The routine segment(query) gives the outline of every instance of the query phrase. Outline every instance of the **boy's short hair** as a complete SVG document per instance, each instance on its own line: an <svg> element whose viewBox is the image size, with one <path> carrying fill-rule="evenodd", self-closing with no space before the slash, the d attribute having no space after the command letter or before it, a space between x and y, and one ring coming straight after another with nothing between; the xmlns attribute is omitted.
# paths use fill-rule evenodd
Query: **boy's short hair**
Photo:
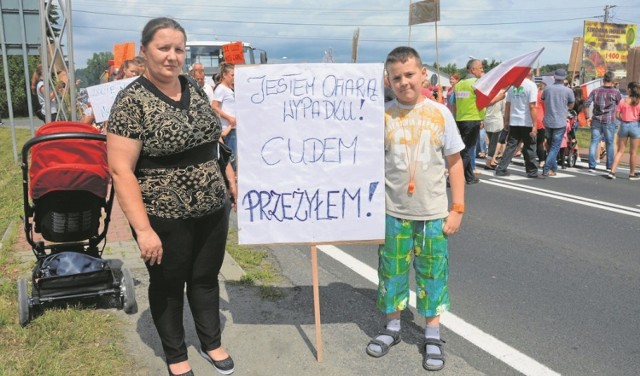
<svg viewBox="0 0 640 376"><path fill-rule="evenodd" d="M385 63L385 71L389 64L398 63L398 62L403 63L407 62L410 58L414 58L420 67L422 67L422 62L420 56L417 51L413 48L408 46L400 46L392 50L387 56Z"/></svg>

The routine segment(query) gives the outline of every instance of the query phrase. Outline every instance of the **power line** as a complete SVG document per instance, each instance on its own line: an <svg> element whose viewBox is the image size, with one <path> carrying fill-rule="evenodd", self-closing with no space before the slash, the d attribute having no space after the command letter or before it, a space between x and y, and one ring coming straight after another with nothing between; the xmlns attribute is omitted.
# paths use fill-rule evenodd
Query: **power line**
<svg viewBox="0 0 640 376"><path fill-rule="evenodd" d="M353 23L349 24L310 23L280 22L259 21L247 20L221 20L211 19L191 18L175 17L176 20L183 21L213 22L220 23L234 23L271 25L306 26L337 27L352 27L356 26L365 27L403 27L408 26L405 24L362 24L354 25ZM440 23L438 27L459 27L482 26L496 26L503 25L526 24L548 23L580 20L584 20L585 17L577 17L575 18L558 19L548 20L526 21L520 21L493 23L476 23L452 24ZM151 19L158 16L150 16L135 14L122 14L81 10L74 10L74 12L101 15L120 16ZM590 16L586 18L595 18L599 16Z"/></svg>
<svg viewBox="0 0 640 376"><path fill-rule="evenodd" d="M245 38L253 40L257 39L310 40L337 41L352 41L351 37L347 38L333 37L293 36L269 36L249 35L227 34L214 34L218 37L231 39L240 38ZM451 41L445 40L439 40L451 44L463 44L467 43L482 44L521 44L525 43L529 44L544 43L564 43L571 42L571 39L555 40L534 40L530 39L524 40L504 40L500 41L481 39L483 40L464 40L457 38ZM84 28L126 32L138 32L140 30L116 28L74 25L74 28ZM395 39L382 39L360 38L359 41L364 42L373 42L396 43L404 41L404 37ZM195 35L211 37L211 33L187 33L190 37ZM413 40L417 43L431 43L436 41L435 40Z"/></svg>

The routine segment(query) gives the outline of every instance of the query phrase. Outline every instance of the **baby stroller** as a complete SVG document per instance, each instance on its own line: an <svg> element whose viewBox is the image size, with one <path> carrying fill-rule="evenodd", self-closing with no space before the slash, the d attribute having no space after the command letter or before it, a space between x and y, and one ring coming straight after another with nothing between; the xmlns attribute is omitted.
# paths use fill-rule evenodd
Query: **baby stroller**
<svg viewBox="0 0 640 376"><path fill-rule="evenodd" d="M26 277L18 280L19 323L24 327L47 307L68 304L72 302L85 302L89 299L107 301L128 313L135 313L137 309L133 280L130 271L117 259L106 260L101 257L110 220L114 192L107 166L106 149L106 137L90 125L74 122L53 122L40 127L33 138L24 145L22 152L23 193L24 207L24 228L26 237L37 260L31 275L32 295L27 294L28 285ZM40 234L43 240L34 240L34 232Z"/></svg>
<svg viewBox="0 0 640 376"><path fill-rule="evenodd" d="M578 142L576 136L576 130L579 125L577 113L573 110L570 110L567 118L566 139L566 147L563 148L559 154L558 162L561 167L575 167L578 157L579 152L578 149Z"/></svg>

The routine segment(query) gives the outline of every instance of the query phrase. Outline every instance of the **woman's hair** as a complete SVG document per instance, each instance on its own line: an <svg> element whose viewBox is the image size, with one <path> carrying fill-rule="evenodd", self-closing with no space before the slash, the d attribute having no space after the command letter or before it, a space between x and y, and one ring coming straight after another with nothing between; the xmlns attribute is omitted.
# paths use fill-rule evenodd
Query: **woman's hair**
<svg viewBox="0 0 640 376"><path fill-rule="evenodd" d="M176 21L170 18L164 17L159 17L161 18L156 18L149 21L147 23L143 29L141 39L141 46L147 47L149 42L152 40L155 34L159 30L168 28L180 31L184 35L185 44L187 40L187 36L185 31L183 27Z"/></svg>
<svg viewBox="0 0 640 376"><path fill-rule="evenodd" d="M634 106L638 105L640 101L640 86L635 82L630 82L628 85L628 89L627 93L630 100L630 104Z"/></svg>
<svg viewBox="0 0 640 376"><path fill-rule="evenodd" d="M582 89L580 86L577 86L573 88L574 98L575 96L574 106L573 110L574 110L578 113L582 111L584 107L584 101L585 101Z"/></svg>
<svg viewBox="0 0 640 376"><path fill-rule="evenodd" d="M230 63L224 62L222 62L219 66L219 71L217 75L217 78L216 83L220 83L226 73L233 70L234 69L234 65Z"/></svg>
<svg viewBox="0 0 640 376"><path fill-rule="evenodd" d="M458 73L454 73L450 75L450 78L452 78L459 81L460 79L460 77Z"/></svg>

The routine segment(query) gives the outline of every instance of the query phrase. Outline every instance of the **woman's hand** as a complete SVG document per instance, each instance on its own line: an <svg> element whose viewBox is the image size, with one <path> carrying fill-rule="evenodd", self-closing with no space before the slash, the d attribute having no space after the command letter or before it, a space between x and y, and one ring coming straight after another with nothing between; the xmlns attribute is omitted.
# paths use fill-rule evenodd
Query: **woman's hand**
<svg viewBox="0 0 640 376"><path fill-rule="evenodd" d="M157 234L153 229L149 228L148 230L141 231L137 231L136 234L137 242L141 253L141 257L145 262L149 262L150 265L159 264L162 262L163 250L161 241Z"/></svg>

